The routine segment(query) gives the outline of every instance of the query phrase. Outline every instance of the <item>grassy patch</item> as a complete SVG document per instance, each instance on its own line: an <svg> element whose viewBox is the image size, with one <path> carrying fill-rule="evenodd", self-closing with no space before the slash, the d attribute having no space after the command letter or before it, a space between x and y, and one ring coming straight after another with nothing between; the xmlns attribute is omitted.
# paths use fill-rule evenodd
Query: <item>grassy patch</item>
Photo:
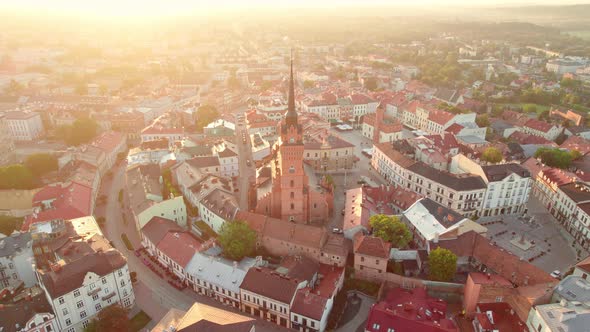
<svg viewBox="0 0 590 332"><path fill-rule="evenodd" d="M135 315L135 316L131 318L130 323L130 331L135 332L139 331L147 325L151 320L151 319L145 312L141 311L140 312Z"/></svg>
<svg viewBox="0 0 590 332"><path fill-rule="evenodd" d="M507 103L505 104L500 104L503 106L511 108L518 108L522 110L527 106L531 105L536 107L536 111L537 115L541 113L550 109L551 107L547 105L534 104L530 103L517 103L513 104Z"/></svg>
<svg viewBox="0 0 590 332"><path fill-rule="evenodd" d="M207 224L203 221L201 220L199 220L195 222L195 225L202 231L203 235L202 234L203 237L208 239L211 238L215 238L217 237L217 233Z"/></svg>
<svg viewBox="0 0 590 332"><path fill-rule="evenodd" d="M566 31L565 33L572 36L587 40L590 40L590 30L579 30L577 31Z"/></svg>
<svg viewBox="0 0 590 332"><path fill-rule="evenodd" d="M128 250L133 251L134 249L134 248L130 241L125 233L122 233L121 236L121 238Z"/></svg>
<svg viewBox="0 0 590 332"><path fill-rule="evenodd" d="M20 230L22 226L23 222L23 218L20 218L8 216L0 216L0 233L2 233L8 236L15 230Z"/></svg>

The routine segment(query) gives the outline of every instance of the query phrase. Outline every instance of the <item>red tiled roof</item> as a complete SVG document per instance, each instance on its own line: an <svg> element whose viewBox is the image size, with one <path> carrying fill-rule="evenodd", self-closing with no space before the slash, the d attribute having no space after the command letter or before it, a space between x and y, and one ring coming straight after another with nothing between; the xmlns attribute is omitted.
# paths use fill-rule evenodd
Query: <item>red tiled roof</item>
<svg viewBox="0 0 590 332"><path fill-rule="evenodd" d="M159 250L180 266L184 268L187 265L197 251L198 252L201 248L203 244L187 232L168 232L164 237L157 245L157 249Z"/></svg>
<svg viewBox="0 0 590 332"><path fill-rule="evenodd" d="M148 134L151 135L182 135L184 131L183 130L182 128L168 128L157 126L149 126L142 130L141 134L144 135Z"/></svg>
<svg viewBox="0 0 590 332"><path fill-rule="evenodd" d="M102 150L106 153L110 153L122 143L125 137L124 134L117 132L112 131L108 132L104 132L94 140L94 141L90 144Z"/></svg>
<svg viewBox="0 0 590 332"><path fill-rule="evenodd" d="M363 94L352 94L351 96L351 100L354 105L367 104L375 101L371 99L371 98Z"/></svg>
<svg viewBox="0 0 590 332"><path fill-rule="evenodd" d="M588 256L588 257L577 263L576 266L577 267L585 271L590 272L590 256Z"/></svg>
<svg viewBox="0 0 590 332"><path fill-rule="evenodd" d="M33 206L41 207L43 201L48 201L52 199L51 208L39 211L39 213L27 216L22 227L24 231L28 230L31 224L38 222L46 221L56 219L62 219L67 220L87 216L91 214L92 208L92 188L72 181L68 186L63 187L59 184L46 186L34 195L33 200Z"/></svg>
<svg viewBox="0 0 590 332"><path fill-rule="evenodd" d="M291 311L297 314L319 321L321 321L324 312L329 298L317 295L312 292L310 288L304 288L298 290L296 294L292 304Z"/></svg>
<svg viewBox="0 0 590 332"><path fill-rule="evenodd" d="M480 312L474 316L485 330L501 332L528 332L529 330L525 324L518 316L511 306L505 302L495 302L490 303L479 303L477 306ZM487 313L491 314L492 320L488 317Z"/></svg>
<svg viewBox="0 0 590 332"><path fill-rule="evenodd" d="M443 125L449 122L455 115L449 112L441 110L430 110L429 112L428 119L441 125Z"/></svg>
<svg viewBox="0 0 590 332"><path fill-rule="evenodd" d="M579 136L571 136L565 140L561 145L560 147L563 148L570 150L575 150L579 152L583 155L587 154L590 150L590 141L587 140Z"/></svg>
<svg viewBox="0 0 590 332"><path fill-rule="evenodd" d="M374 148L379 150L389 158L389 159L398 164L402 167L406 168L416 163L413 159L407 157L400 152L395 149L391 143L385 142L387 143L383 143L375 144Z"/></svg>
<svg viewBox="0 0 590 332"><path fill-rule="evenodd" d="M526 279L529 285L552 282L556 281L546 272L504 249L497 246L490 240L484 236L473 231L469 231L460 235L457 238L445 240L440 238L438 244L431 243L431 248L440 247L448 249L460 257L472 257L500 275L509 280L517 285L524 285Z"/></svg>
<svg viewBox="0 0 590 332"><path fill-rule="evenodd" d="M446 129L445 131L453 134L456 135L464 128L463 126L457 123L455 123L453 124L447 128Z"/></svg>
<svg viewBox="0 0 590 332"><path fill-rule="evenodd" d="M475 284L490 285L499 285L503 286L512 287L512 284L508 280L501 276L496 274L488 274L477 272L473 272L469 273L469 278L471 278Z"/></svg>
<svg viewBox="0 0 590 332"><path fill-rule="evenodd" d="M266 268L255 267L249 269L240 286L240 288L265 297L284 303L289 304L295 295L299 281L280 274L270 269Z"/></svg>
<svg viewBox="0 0 590 332"><path fill-rule="evenodd" d="M391 243L385 241L378 237L362 235L355 237L354 248L354 253L359 254L377 257L385 258L389 258L391 246Z"/></svg>
<svg viewBox="0 0 590 332"><path fill-rule="evenodd" d="M400 288L396 288L389 291L385 300L374 305L371 309L368 316L365 331L376 332L403 331L438 332L454 332L459 331L454 322L446 317L447 303L441 299L436 299L428 296L424 288L416 288L412 290L408 290Z"/></svg>
<svg viewBox="0 0 590 332"><path fill-rule="evenodd" d="M514 140L520 144L526 145L530 144L543 145L555 146L557 145L553 142L547 139L542 137L529 134L518 131L516 131L510 135L509 138Z"/></svg>
<svg viewBox="0 0 590 332"><path fill-rule="evenodd" d="M551 124L546 122L535 119L530 119L523 125L526 127L543 132L547 133L550 129L554 127L555 126Z"/></svg>

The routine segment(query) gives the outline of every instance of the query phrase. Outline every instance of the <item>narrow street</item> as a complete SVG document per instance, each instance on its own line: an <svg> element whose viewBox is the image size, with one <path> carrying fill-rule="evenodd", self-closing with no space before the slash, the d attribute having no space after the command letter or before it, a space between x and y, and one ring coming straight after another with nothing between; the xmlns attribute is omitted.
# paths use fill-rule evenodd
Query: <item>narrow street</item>
<svg viewBox="0 0 590 332"><path fill-rule="evenodd" d="M116 166L112 169L113 173L112 180L105 180L100 193L107 196L106 206L98 209L96 213L105 212L106 224L103 230L105 235L114 245L118 250L126 256L130 271L136 272L138 281L133 285L136 298L136 305L153 319L147 326L148 329L152 327L172 308L186 310L196 302L209 305L231 311L238 312L235 308L224 305L214 299L197 294L188 288L181 292L159 277L146 266L141 261L132 251L128 251L120 237L122 233L126 233L135 249L140 247L140 239L130 215L127 219L127 225L123 224L122 209L118 201L118 192L125 186L125 165ZM287 331L274 324L258 319L255 330L264 332L279 331Z"/></svg>
<svg viewBox="0 0 590 332"><path fill-rule="evenodd" d="M249 135L245 125L241 124L236 126L236 133L237 139L236 139L239 167L239 175L237 184L239 191L239 195L238 199L241 210L248 210L248 191L250 180L255 178L256 172L255 164L252 157L251 144ZM244 132L246 136L246 144L243 143L242 138ZM251 162L250 166L247 165L248 160Z"/></svg>

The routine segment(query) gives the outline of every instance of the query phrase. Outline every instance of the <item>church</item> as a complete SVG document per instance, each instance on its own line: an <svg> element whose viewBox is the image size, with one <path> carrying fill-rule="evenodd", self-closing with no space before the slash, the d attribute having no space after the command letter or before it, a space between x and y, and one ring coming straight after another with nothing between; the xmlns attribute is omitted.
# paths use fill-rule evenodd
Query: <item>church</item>
<svg viewBox="0 0 590 332"><path fill-rule="evenodd" d="M303 130L299 120L295 105L293 63L291 59L291 64L289 84L288 109L284 118L279 122L277 130L280 136L273 149L273 157L270 162L271 174L271 190L258 199L255 210L256 213L287 221L298 223L323 223L331 216L333 208L333 187L325 181L324 177L317 178L312 168L304 163L304 153Z"/></svg>

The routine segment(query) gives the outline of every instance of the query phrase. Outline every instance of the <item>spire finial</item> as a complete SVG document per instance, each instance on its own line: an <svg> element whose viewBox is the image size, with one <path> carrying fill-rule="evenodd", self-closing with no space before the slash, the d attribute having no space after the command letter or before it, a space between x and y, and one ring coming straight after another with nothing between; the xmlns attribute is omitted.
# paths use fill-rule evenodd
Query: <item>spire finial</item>
<svg viewBox="0 0 590 332"><path fill-rule="evenodd" d="M297 125L297 115L295 107L294 94L294 85L293 62L293 49L291 49L290 70L289 92L288 101L288 110L286 116L286 124L292 124Z"/></svg>

